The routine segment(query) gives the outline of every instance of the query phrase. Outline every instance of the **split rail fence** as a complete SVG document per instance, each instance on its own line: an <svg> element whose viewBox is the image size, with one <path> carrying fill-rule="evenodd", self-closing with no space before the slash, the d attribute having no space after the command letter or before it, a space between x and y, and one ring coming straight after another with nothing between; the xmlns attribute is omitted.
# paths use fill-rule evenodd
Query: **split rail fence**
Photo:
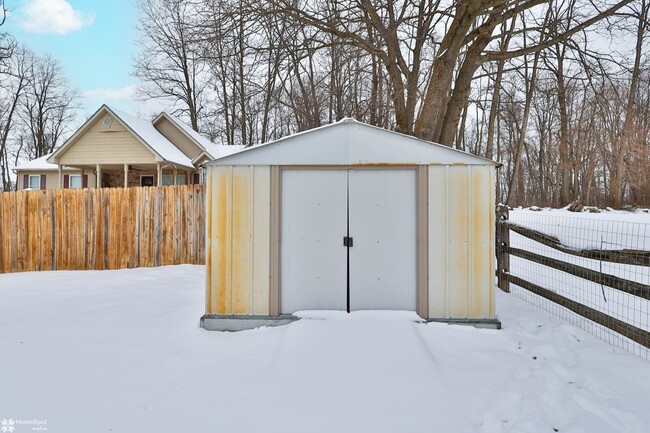
<svg viewBox="0 0 650 433"><path fill-rule="evenodd" d="M0 194L0 273L43 270L101 270L183 264L205 264L205 188L202 184L181 186L89 189L70 189L6 192Z"/></svg>
<svg viewBox="0 0 650 433"><path fill-rule="evenodd" d="M568 321L609 342L646 358L650 358L650 223L614 221L576 216L560 217L539 212L518 212L511 215L506 207L500 206L497 210L497 275L500 288L556 316Z"/></svg>

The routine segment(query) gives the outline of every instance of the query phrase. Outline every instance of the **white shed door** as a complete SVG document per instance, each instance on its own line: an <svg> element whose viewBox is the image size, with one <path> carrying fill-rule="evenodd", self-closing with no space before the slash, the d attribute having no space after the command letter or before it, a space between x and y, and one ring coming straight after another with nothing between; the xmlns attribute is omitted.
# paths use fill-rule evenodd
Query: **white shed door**
<svg viewBox="0 0 650 433"><path fill-rule="evenodd" d="M353 241L353 246L349 249L350 257L350 310L378 309L405 310L415 311L416 307L416 184L415 170L351 170L349 174L349 234Z"/></svg>
<svg viewBox="0 0 650 433"><path fill-rule="evenodd" d="M280 298L281 312L286 315L296 311L313 309L342 310L347 309L347 257L341 242L347 231L347 206L348 174L343 170L283 170L281 182L281 267Z"/></svg>
<svg viewBox="0 0 650 433"><path fill-rule="evenodd" d="M374 170L283 170L282 175L281 208L281 279L280 283L281 313L288 314L303 310L364 310L371 309L416 310L416 199L414 170ZM351 237L354 245L348 249L344 244L344 237Z"/></svg>

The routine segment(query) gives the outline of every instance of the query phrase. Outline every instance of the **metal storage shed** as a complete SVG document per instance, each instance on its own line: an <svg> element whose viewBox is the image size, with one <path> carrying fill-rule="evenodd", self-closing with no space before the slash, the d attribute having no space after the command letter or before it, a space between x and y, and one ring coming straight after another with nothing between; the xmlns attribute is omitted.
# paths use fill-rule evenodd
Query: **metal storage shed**
<svg viewBox="0 0 650 433"><path fill-rule="evenodd" d="M495 170L497 163L464 152L344 118L340 122L253 147L207 164L207 258L206 313L200 322L205 329L234 330L288 322L298 310L351 310L374 309L413 310L423 319L466 322L496 326L494 311L494 218Z"/></svg>

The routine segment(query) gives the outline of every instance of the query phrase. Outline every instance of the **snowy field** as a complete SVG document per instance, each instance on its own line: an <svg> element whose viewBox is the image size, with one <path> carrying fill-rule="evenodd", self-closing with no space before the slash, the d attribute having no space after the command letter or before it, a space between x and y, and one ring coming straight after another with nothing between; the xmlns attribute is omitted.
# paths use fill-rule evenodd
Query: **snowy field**
<svg viewBox="0 0 650 433"><path fill-rule="evenodd" d="M645 211L604 211L600 213L575 213L560 209L546 209L539 211L516 209L510 212L510 220L514 223L557 237L563 244L574 248L615 249L650 250L650 214ZM511 255L510 262L510 272L514 275L567 297L644 330L650 330L650 301L576 277L561 271ZM593 270L650 286L650 267L620 264L584 258L564 253L536 242L511 231L510 238L511 246ZM548 301L539 301L541 307L582 326L596 335L648 359L650 353L647 349L605 328L580 318ZM515 295L531 301L535 296L522 289L513 291Z"/></svg>
<svg viewBox="0 0 650 433"><path fill-rule="evenodd" d="M280 327L233 333L206 332L198 327L204 301L204 267L184 265L168 267L113 271L44 272L0 275L0 422L13 423L15 433L32 431L39 421L50 432L385 432L415 431L485 433L491 432L642 433L650 432L650 362L599 341L582 330L550 318L510 295L497 294L497 311L504 330L478 330L471 327L415 323L409 313L380 313L326 314Z"/></svg>

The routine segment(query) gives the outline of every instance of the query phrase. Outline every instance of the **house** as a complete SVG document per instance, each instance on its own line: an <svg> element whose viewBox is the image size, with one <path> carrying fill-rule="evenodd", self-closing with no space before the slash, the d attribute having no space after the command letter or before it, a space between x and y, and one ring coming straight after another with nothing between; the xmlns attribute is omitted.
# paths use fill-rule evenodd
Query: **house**
<svg viewBox="0 0 650 433"><path fill-rule="evenodd" d="M107 105L102 105L64 144L50 154L14 168L17 175L17 189L41 189L86 187L114 187L179 185L200 183L202 167L206 162L241 150L244 146L227 146L215 144L169 113L163 112L151 122L137 118Z"/></svg>
<svg viewBox="0 0 650 433"><path fill-rule="evenodd" d="M21 190L28 189L34 190L41 189L55 189L59 188L59 166L46 161L53 154L49 154L38 158L37 158L19 166L14 169L18 176L17 181L17 189ZM95 185L95 178L94 173L90 172L83 173L82 170L65 166L62 167L63 183L63 188L84 188L89 185Z"/></svg>
<svg viewBox="0 0 650 433"><path fill-rule="evenodd" d="M348 119L254 147L207 163L207 247L206 310L200 322L205 329L232 330L285 323L295 319L294 313L305 310L407 310L429 321L464 322L479 326L500 327L494 311L494 214L496 162L436 144Z"/></svg>

